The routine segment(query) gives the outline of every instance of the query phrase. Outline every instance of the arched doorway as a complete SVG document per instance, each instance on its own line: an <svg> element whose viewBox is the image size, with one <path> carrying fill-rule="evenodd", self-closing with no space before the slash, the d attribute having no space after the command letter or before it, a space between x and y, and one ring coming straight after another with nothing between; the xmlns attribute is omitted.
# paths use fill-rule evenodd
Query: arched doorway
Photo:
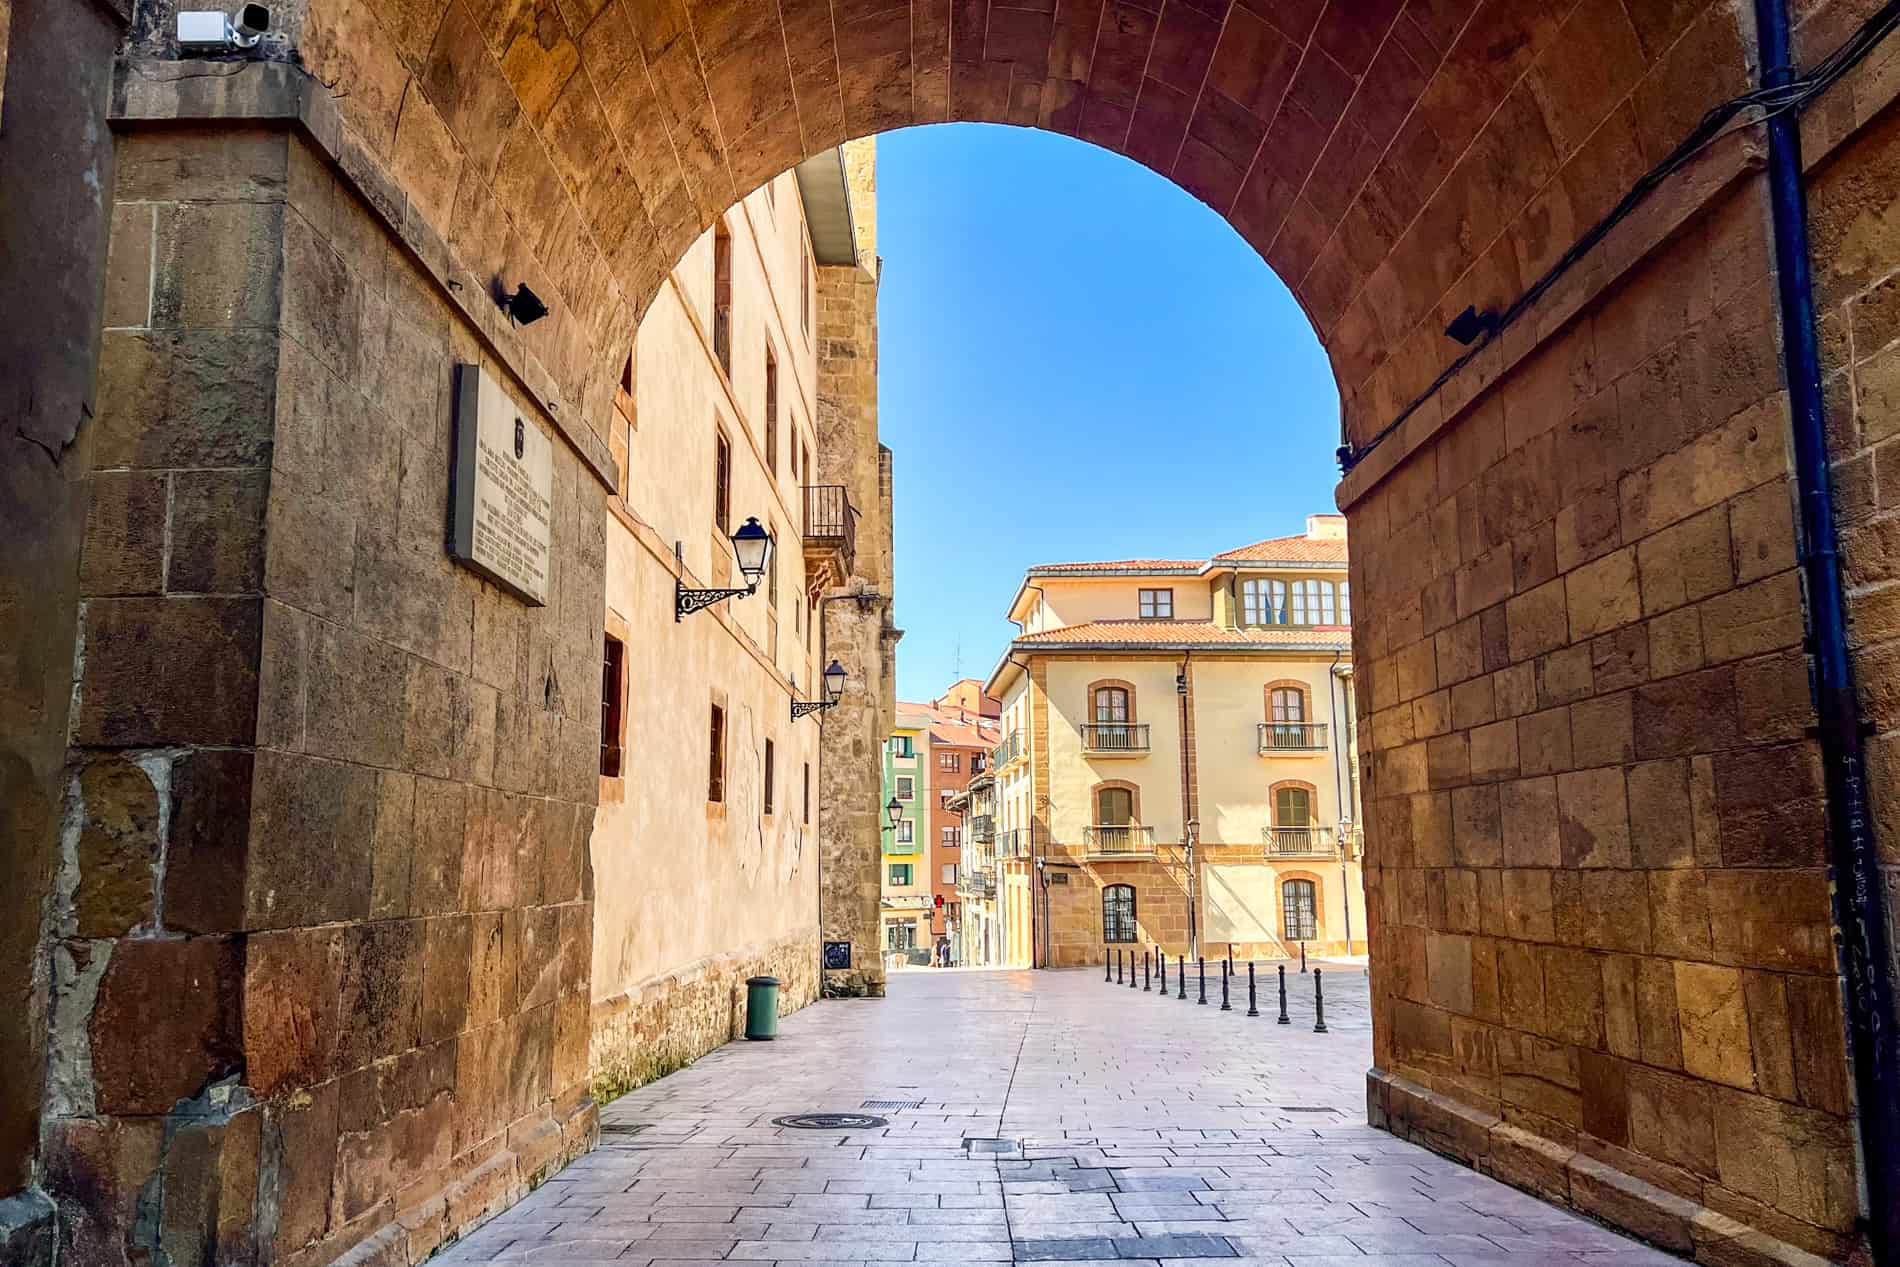
<svg viewBox="0 0 1900 1267"><path fill-rule="evenodd" d="M1329 351L1341 388L1349 469L1339 497L1352 522L1377 1028L1374 1119L1617 1218L1577 1175L1603 1165L1813 1252L1841 1257L1856 1239L1853 1146L1806 670L1763 176L1747 140L1722 142L1606 238L1469 362L1446 331L1508 307L1712 106L1748 86L1756 36L1734 7L1714 5L1095 3L1039 7L708 3L366 6L356 0L314 0L287 21L311 75L265 101L193 96L127 91L123 119L297 118L408 250L457 283L504 274L553 299L554 317L522 330L489 329L578 452L597 446L630 329L674 259L737 195L843 138L949 118L1060 129L1142 161L1221 211L1296 293ZM423 742L400 727L260 738L241 704L207 717L243 680L181 681L162 708L131 717L99 706L101 674L157 678L209 645L254 669L267 661L246 603L117 602L90 613L75 745L323 755ZM1884 87L1862 83L1847 107L1813 116L1816 203L1847 500L1877 476L1885 409L1859 388L1888 345L1869 298L1892 272L1875 185L1897 146ZM391 944L352 926L347 949L323 941L336 918L368 916L377 893L339 867L297 886L251 861L245 914L206 916L219 935L271 931L274 952L323 972L343 957L362 996L399 992L406 965L467 959L456 945ZM385 789L364 759L329 771L277 817L325 848L357 838ZM368 308L313 257L259 248L282 265L291 316L333 335ZM230 975L222 943L136 946L112 972ZM1885 584L1877 490L1849 508L1877 529L1849 540L1859 582ZM177 1039L210 1076L230 1064L221 1011ZM247 1017L247 1033L326 1034L334 1016ZM1829 8L1802 28L1815 61L1852 25ZM342 612L352 600L333 569L310 579L306 602ZM432 680L415 689L418 735L454 712ZM401 588L401 556L370 550L363 583ZM507 1052L473 1054L469 1086L505 1084ZM273 541L327 542L316 512ZM157 1100L136 1096L98 1112L152 1113ZM333 665L367 649L316 641ZM169 54L166 37L140 35L134 53ZM512 1035L523 1052L560 1030Z"/></svg>

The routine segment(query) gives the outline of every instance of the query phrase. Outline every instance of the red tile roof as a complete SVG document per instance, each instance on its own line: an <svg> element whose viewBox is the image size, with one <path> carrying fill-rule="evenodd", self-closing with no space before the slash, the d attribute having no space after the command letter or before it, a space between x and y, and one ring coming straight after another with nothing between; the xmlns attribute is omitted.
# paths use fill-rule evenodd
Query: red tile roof
<svg viewBox="0 0 1900 1267"><path fill-rule="evenodd" d="M1032 573L1114 571L1138 572L1170 569L1179 570L1195 570L1202 566L1204 560L1192 559L1127 559L1095 562L1068 562L1034 565L1028 570Z"/></svg>
<svg viewBox="0 0 1900 1267"><path fill-rule="evenodd" d="M1348 542L1343 538L1312 538L1303 534L1268 539L1215 555L1214 563L1245 562L1320 563L1345 565L1348 555Z"/></svg>
<svg viewBox="0 0 1900 1267"><path fill-rule="evenodd" d="M1134 620L1088 622L1017 637L1017 645L1056 645L1215 646L1249 648L1294 647L1350 648L1351 632L1347 626L1241 628L1228 629L1211 622Z"/></svg>

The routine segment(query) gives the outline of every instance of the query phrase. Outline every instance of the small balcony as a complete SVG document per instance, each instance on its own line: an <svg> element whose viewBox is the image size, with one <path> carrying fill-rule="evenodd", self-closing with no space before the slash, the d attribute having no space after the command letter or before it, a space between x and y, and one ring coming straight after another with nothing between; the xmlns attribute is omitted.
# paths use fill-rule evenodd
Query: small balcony
<svg viewBox="0 0 1900 1267"><path fill-rule="evenodd" d="M1331 857L1335 851L1332 831L1327 828L1310 826L1269 826L1264 829L1263 834L1266 855L1270 858L1298 858Z"/></svg>
<svg viewBox="0 0 1900 1267"><path fill-rule="evenodd" d="M1150 728L1148 724L1111 723L1081 725L1082 746L1085 755L1098 757L1141 756L1150 753Z"/></svg>
<svg viewBox="0 0 1900 1267"><path fill-rule="evenodd" d="M996 839L996 856L1003 859L1018 858L1028 858L1031 854L1032 839L1030 830L1018 828L1006 830L998 833Z"/></svg>
<svg viewBox="0 0 1900 1267"><path fill-rule="evenodd" d="M851 577L855 560L855 540L858 512L851 504L844 485L807 485L802 487L803 511L802 540L808 587L815 591L842 585Z"/></svg>
<svg viewBox="0 0 1900 1267"><path fill-rule="evenodd" d="M1308 753L1326 750L1328 742L1328 725L1323 723L1285 722L1267 722L1258 724L1258 751L1260 755L1275 755Z"/></svg>
<svg viewBox="0 0 1900 1267"><path fill-rule="evenodd" d="M969 820L970 828L970 836L973 841L987 843L995 839L994 820L992 814L980 814L974 816Z"/></svg>
<svg viewBox="0 0 1900 1267"><path fill-rule="evenodd" d="M1021 756L1023 751L1020 731L1013 731L1002 742L992 749L990 765L991 770L1000 770Z"/></svg>
<svg viewBox="0 0 1900 1267"><path fill-rule="evenodd" d="M1118 825L1092 825L1084 828L1085 854L1095 860L1108 860L1124 858L1152 858L1155 853L1153 827L1122 824Z"/></svg>
<svg viewBox="0 0 1900 1267"><path fill-rule="evenodd" d="M993 900L996 892L994 875L985 872L970 872L960 876L956 890L967 898L975 900Z"/></svg>

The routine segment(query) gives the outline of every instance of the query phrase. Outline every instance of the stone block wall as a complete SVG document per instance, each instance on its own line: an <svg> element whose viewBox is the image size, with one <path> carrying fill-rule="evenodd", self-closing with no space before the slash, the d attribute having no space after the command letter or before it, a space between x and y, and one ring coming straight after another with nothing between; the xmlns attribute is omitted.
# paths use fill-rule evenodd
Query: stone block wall
<svg viewBox="0 0 1900 1267"><path fill-rule="evenodd" d="M1855 1244L1859 1201L1823 842L1825 819L1795 562L1787 400L1782 386L1764 183L1745 174L1593 307L1562 326L1350 510L1369 850L1367 881L1376 990L1373 1118L1513 1181L1713 1260L1742 1242L1844 1258Z"/></svg>
<svg viewBox="0 0 1900 1267"><path fill-rule="evenodd" d="M593 1005L589 1080L595 1102L600 1105L688 1064L727 1041L744 1037L748 977L771 975L780 980L779 1015L785 1015L809 1004L819 995L819 964L809 937L794 937L771 945L746 947L700 960Z"/></svg>
<svg viewBox="0 0 1900 1267"><path fill-rule="evenodd" d="M74 1261L331 1261L352 1249L412 1262L510 1199L592 1139L586 1046L591 906L586 844L592 818L605 491L572 448L556 440L550 604L531 610L446 558L452 365L472 361L511 381L482 334L393 231L403 206L364 202L358 189L385 190L372 167L347 178L302 130L224 124L131 130L120 135L96 420L85 441L91 499L79 572L83 598L64 842L49 946L54 975L43 1180L61 1207L62 1254ZM516 390L525 415L552 431L552 419Z"/></svg>

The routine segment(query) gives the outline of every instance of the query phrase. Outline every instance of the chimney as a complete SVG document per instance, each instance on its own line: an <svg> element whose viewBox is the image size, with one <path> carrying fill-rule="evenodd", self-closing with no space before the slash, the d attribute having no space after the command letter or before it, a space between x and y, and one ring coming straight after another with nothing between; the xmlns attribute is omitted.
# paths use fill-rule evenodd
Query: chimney
<svg viewBox="0 0 1900 1267"><path fill-rule="evenodd" d="M1342 514L1315 514L1307 516L1306 525L1306 535L1309 540L1343 540L1347 537L1346 520Z"/></svg>

